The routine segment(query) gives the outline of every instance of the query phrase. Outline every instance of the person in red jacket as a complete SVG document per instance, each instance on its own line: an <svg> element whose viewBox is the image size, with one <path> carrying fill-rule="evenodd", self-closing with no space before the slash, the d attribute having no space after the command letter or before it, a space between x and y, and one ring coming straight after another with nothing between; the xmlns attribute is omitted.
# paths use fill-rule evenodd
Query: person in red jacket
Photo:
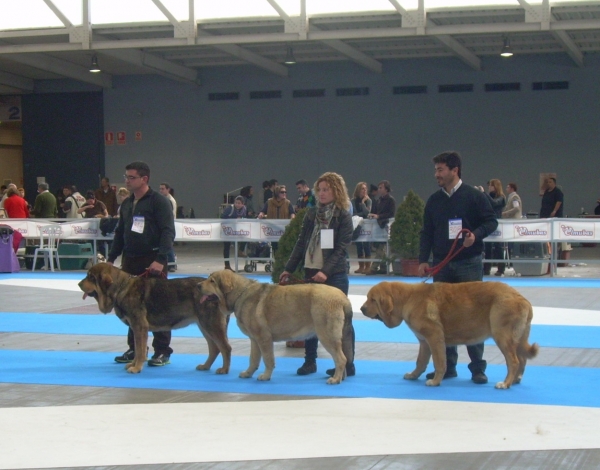
<svg viewBox="0 0 600 470"><path fill-rule="evenodd" d="M17 189L10 187L7 193L7 197L4 203L4 208L6 212L8 218L29 218L30 216L28 205L26 201L19 193Z"/></svg>

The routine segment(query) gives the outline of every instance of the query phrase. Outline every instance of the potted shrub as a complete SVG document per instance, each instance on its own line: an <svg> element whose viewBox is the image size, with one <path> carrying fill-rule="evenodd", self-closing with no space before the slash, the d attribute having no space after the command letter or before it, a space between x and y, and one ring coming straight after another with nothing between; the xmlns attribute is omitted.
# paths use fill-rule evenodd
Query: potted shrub
<svg viewBox="0 0 600 470"><path fill-rule="evenodd" d="M390 246L392 253L399 257L402 268L402 275L407 276L418 276L418 260L420 240L420 234L423 224L425 202L411 189L403 201L398 205L393 223L390 228Z"/></svg>
<svg viewBox="0 0 600 470"><path fill-rule="evenodd" d="M271 276L273 283L277 284L279 282L279 278L284 269L286 263L291 255L301 230L303 219L308 209L301 209L286 227L284 234L281 237L278 243L278 248L274 255L274 264ZM304 277L303 263L300 263L296 271L291 275L298 279L303 279Z"/></svg>

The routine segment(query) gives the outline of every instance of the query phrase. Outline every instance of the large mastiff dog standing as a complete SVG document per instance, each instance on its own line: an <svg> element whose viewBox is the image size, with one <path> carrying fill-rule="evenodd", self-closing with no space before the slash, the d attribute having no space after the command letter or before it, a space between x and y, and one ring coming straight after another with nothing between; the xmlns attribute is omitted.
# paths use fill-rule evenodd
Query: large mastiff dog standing
<svg viewBox="0 0 600 470"><path fill-rule="evenodd" d="M128 373L140 373L146 360L148 331L166 331L185 327L193 323L197 324L208 344L209 354L207 361L197 366L196 370L209 370L220 352L223 357L223 366L216 371L217 374L227 374L230 368L231 348L227 336L227 317L221 314L216 302L208 302L200 303L200 295L197 285L206 278L193 277L169 280L144 277L133 277L121 270L106 263L100 263L93 266L79 285L84 294L83 298L90 296L96 298L101 313L110 313L113 307L117 316L134 331L135 357L133 361L125 366Z"/></svg>
<svg viewBox="0 0 600 470"><path fill-rule="evenodd" d="M492 336L505 358L508 371L505 381L496 383L496 388L503 389L509 388L513 383L520 383L528 359L535 357L539 349L537 344L530 345L528 341L533 313L531 304L513 288L500 282L482 282L415 284L408 284L400 282L383 282L370 289L361 310L367 317L381 320L389 328L398 327L404 320L420 342L420 347L415 370L404 375L404 379L417 380L425 370L432 355L435 371L434 378L426 381L426 385L433 386L439 385L446 371L446 345L470 345L482 342Z"/></svg>
<svg viewBox="0 0 600 470"><path fill-rule="evenodd" d="M251 339L251 350L248 370L239 373L241 378L250 378L259 367L261 355L265 364L265 371L258 376L258 380L265 381L270 379L275 366L273 342L306 339L316 334L335 362L335 374L327 380L327 384L339 384L346 376L346 362L353 363L352 336L351 326L352 316L352 307L346 295L334 287L316 283L285 286L270 284L264 284L248 279L229 270L222 270L211 274L207 280L200 283L200 289L203 295L202 302L217 297L221 311L226 315L234 311L239 329Z"/></svg>

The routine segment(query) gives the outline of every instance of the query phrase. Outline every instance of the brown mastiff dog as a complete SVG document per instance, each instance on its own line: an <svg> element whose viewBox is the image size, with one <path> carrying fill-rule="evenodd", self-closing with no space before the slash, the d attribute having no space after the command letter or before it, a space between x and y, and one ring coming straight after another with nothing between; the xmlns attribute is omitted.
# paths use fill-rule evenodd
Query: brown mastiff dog
<svg viewBox="0 0 600 470"><path fill-rule="evenodd" d="M265 364L265 371L258 376L258 380L265 381L270 379L275 366L273 342L306 339L316 334L335 362L335 374L327 380L327 384L339 384L346 376L346 362L352 363L354 359L352 347L352 306L346 295L336 288L322 284L313 283L284 286L260 283L227 270L213 272L206 281L200 282L200 289L203 295L201 302L216 298L223 314L235 313L238 326L243 333L249 336L251 343L250 363L248 369L240 373L240 378L250 378L259 367L261 355Z"/></svg>
<svg viewBox="0 0 600 470"><path fill-rule="evenodd" d="M147 354L148 331L166 331L185 327L193 323L197 324L208 344L209 355L205 363L197 366L196 370L209 370L220 352L223 358L223 366L216 371L217 374L227 374L230 368L231 350L227 335L228 318L220 313L217 302L208 302L200 303L200 294L197 285L206 278L193 277L170 280L144 277L134 277L115 267L106 263L99 263L90 268L87 275L78 285L84 293L83 298L89 296L95 298L102 313L109 313L114 309L117 316L134 331L135 357L133 361L125 366L128 373L138 373L142 370Z"/></svg>
<svg viewBox="0 0 600 470"><path fill-rule="evenodd" d="M380 320L389 328L397 327L404 321L417 337L420 347L415 370L404 375L405 379L416 381L425 370L432 355L435 371L434 378L426 381L427 386L439 386L446 371L446 345L470 345L482 342L491 336L505 357L508 373L504 381L496 384L497 389L507 389L514 383L520 384L527 360L536 356L539 348L537 344L530 345L528 341L533 313L531 304L513 288L501 282L482 282L410 284L399 282L383 282L370 289L361 310L367 317Z"/></svg>

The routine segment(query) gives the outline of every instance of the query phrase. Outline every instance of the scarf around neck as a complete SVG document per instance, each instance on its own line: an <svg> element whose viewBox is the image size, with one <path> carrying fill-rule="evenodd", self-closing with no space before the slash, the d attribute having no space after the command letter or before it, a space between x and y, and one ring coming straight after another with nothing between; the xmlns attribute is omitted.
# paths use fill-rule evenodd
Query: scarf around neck
<svg viewBox="0 0 600 470"><path fill-rule="evenodd" d="M307 252L312 262L315 250L320 244L321 238L321 230L328 228L332 218L335 206L333 201L329 204L323 205L317 202L314 228L309 242Z"/></svg>

